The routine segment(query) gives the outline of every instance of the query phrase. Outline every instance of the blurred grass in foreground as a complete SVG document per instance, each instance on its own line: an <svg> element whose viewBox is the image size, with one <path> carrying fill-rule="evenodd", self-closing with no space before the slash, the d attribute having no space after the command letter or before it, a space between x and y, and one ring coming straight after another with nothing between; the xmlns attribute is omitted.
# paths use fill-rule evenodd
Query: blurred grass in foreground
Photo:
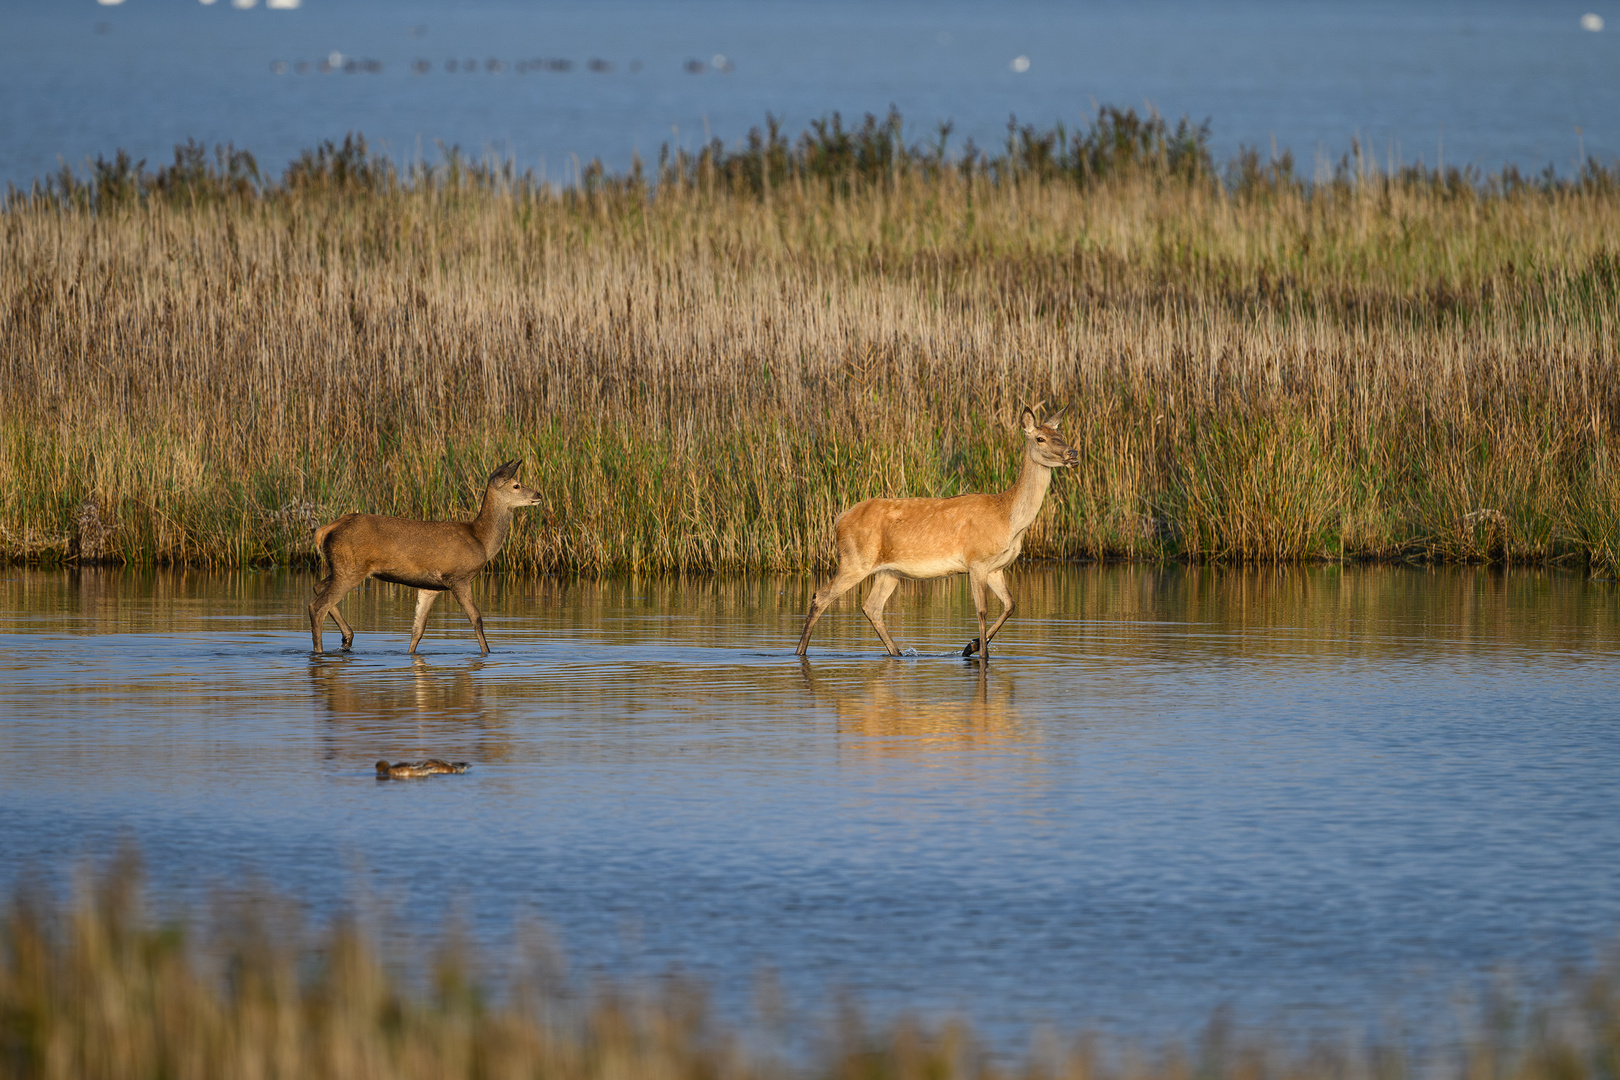
<svg viewBox="0 0 1620 1080"><path fill-rule="evenodd" d="M0 224L0 558L240 565L314 561L309 527L352 510L430 517L468 515L490 467L518 455L551 504L519 520L499 565L526 570L794 569L831 563L831 524L839 509L871 495L947 495L1010 485L1022 447L1010 428L1023 402L1067 403L1082 464L1062 475L1025 547L1030 556L1250 561L1360 559L1571 563L1613 576L1620 567L1620 168L1587 161L1573 177L1476 174L1378 162L1359 148L1305 180L1290 158L1211 160L1205 130L1107 107L1077 132L1014 127L998 152L905 140L898 116L846 129L835 117L788 141L776 127L616 176L589 165L569 189L458 157L401 172L354 139L309 151L273 181L243 152L185 146L157 173L122 155L7 196Z"/></svg>
<svg viewBox="0 0 1620 1080"><path fill-rule="evenodd" d="M1123 1055L1100 1055L1096 1039L1047 1037L1022 1064L1002 1064L984 1053L961 1023L932 1027L905 1020L873 1029L849 1009L826 1035L814 1062L794 1065L755 1050L711 1015L698 988L668 981L638 993L571 994L550 955L537 951L499 990L452 939L424 957L384 957L352 919L311 934L285 904L263 894L218 900L193 923L153 921L144 912L139 877L128 859L81 885L75 904L61 908L39 891L19 890L0 919L0 1078L7 1080L219 1080L545 1077L549 1080L784 1077L862 1080L1014 1077L1045 1080L1399 1080L1417 1075L1476 1080L1612 1080L1620 1066L1620 972L1610 969L1571 980L1569 993L1542 1008L1500 1001L1486 1010L1461 1047L1420 1063L1392 1047L1339 1045L1285 1050L1234 1031L1218 1016L1199 1045L1147 1048Z"/></svg>

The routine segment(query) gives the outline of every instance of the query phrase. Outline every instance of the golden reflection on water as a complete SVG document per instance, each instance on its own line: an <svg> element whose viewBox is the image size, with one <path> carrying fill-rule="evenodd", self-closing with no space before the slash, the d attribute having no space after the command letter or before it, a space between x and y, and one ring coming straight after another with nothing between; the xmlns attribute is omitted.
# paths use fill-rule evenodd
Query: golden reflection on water
<svg viewBox="0 0 1620 1080"><path fill-rule="evenodd" d="M1313 656L1399 656L1416 647L1491 648L1507 645L1562 652L1614 649L1620 624L1620 588L1553 569L1350 567L1215 568L1033 564L1018 567L1012 583L1020 607L997 641L1008 658L1062 648L1100 658L1149 656L1171 647L1241 656L1264 654L1278 662ZM790 650L818 575L624 577L611 579L524 578L492 574L479 581L475 591L490 623L491 646L504 657L536 640ZM291 635L308 632L305 609L315 577L307 572L92 568L42 570L13 567L0 572L0 632L90 634L202 633L222 631L263 635L292 650L301 646ZM897 639L923 651L957 650L977 630L964 579L904 584L890 605ZM357 656L393 649L409 632L414 596L410 590L371 582L344 602L358 633ZM811 660L837 652L875 655L879 644L859 611L859 589L829 611L812 647ZM465 657L473 648L459 611L435 612L423 647L432 655Z"/></svg>
<svg viewBox="0 0 1620 1080"><path fill-rule="evenodd" d="M1231 568L1135 567L1089 568L1079 573L1043 572L1022 578L1020 599L1030 598L1039 610L1072 612L1082 620L1081 634L1089 646L1103 652L1132 653L1176 624L1201 635L1219 635L1221 650L1240 656L1259 652L1281 661L1293 656L1402 654L1415 644L1490 647L1509 645L1559 649L1614 648L1620 593L1610 584L1586 582L1579 574L1547 569L1360 567L1293 567ZM1069 628L1046 623L1030 636L1042 639Z"/></svg>
<svg viewBox="0 0 1620 1080"><path fill-rule="evenodd" d="M977 660L962 662L941 675L921 675L912 664L885 661L872 676L860 681L818 679L814 665L801 657L802 676L813 700L833 709L840 752L867 758L922 758L942 752L972 751L1029 743L1033 731L1012 703L1009 686L992 678L990 666Z"/></svg>

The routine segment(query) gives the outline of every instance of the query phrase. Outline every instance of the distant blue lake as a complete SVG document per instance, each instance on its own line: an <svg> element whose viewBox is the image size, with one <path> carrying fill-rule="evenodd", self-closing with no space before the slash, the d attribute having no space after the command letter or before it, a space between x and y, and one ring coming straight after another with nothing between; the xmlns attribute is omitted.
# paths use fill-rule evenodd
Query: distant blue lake
<svg viewBox="0 0 1620 1080"><path fill-rule="evenodd" d="M0 181L21 182L122 146L153 165L167 161L178 141L235 142L276 174L304 147L357 130L401 160L438 160L440 144L508 159L557 181L596 156L615 169L670 143L693 148L711 135L733 143L773 112L792 133L834 109L848 117L900 108L912 140L931 139L940 120L954 122L953 143L1000 144L1010 114L1043 126L1084 121L1104 102L1211 120L1218 156L1244 145L1292 150L1307 176L1345 152L1358 134L1383 163L1391 160L1571 171L1582 153L1608 161L1620 154L1620 4L1616 0L1344 3L1281 0L1101 2L910 0L858 3L841 0L601 0L597 2L302 0L297 10L180 0L0 0Z"/></svg>

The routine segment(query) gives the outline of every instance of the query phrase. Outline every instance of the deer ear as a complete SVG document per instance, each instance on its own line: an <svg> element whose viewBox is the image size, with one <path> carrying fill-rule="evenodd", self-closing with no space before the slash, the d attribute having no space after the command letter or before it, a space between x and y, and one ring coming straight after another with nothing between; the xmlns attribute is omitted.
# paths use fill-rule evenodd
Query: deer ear
<svg viewBox="0 0 1620 1080"><path fill-rule="evenodd" d="M1023 429L1026 433L1033 433L1038 426L1038 422L1034 412L1030 408L1026 407L1022 412L1021 421Z"/></svg>
<svg viewBox="0 0 1620 1080"><path fill-rule="evenodd" d="M1066 413L1067 406L1060 408L1045 420L1045 426L1051 427L1055 429Z"/></svg>
<svg viewBox="0 0 1620 1080"><path fill-rule="evenodd" d="M508 461L502 464L491 474L490 478L491 482L507 479L515 475L518 468L521 464L521 459Z"/></svg>

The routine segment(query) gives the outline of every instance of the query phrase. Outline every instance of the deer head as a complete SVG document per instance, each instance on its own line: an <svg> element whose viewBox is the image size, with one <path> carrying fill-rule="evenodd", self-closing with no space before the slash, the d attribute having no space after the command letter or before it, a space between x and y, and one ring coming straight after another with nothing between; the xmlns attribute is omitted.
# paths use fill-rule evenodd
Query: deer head
<svg viewBox="0 0 1620 1080"><path fill-rule="evenodd" d="M1022 426L1026 440L1027 452L1035 462L1048 468L1057 468L1075 465L1079 460L1078 451L1069 445L1056 429L1065 409L1061 409L1047 417L1044 421L1038 420L1036 411L1045 403L1038 403L1033 407L1023 409Z"/></svg>
<svg viewBox="0 0 1620 1080"><path fill-rule="evenodd" d="M539 492L519 483L516 478L523 463L521 459L514 459L499 466L489 477L486 498L493 497L501 506L514 507L537 505L543 501Z"/></svg>

